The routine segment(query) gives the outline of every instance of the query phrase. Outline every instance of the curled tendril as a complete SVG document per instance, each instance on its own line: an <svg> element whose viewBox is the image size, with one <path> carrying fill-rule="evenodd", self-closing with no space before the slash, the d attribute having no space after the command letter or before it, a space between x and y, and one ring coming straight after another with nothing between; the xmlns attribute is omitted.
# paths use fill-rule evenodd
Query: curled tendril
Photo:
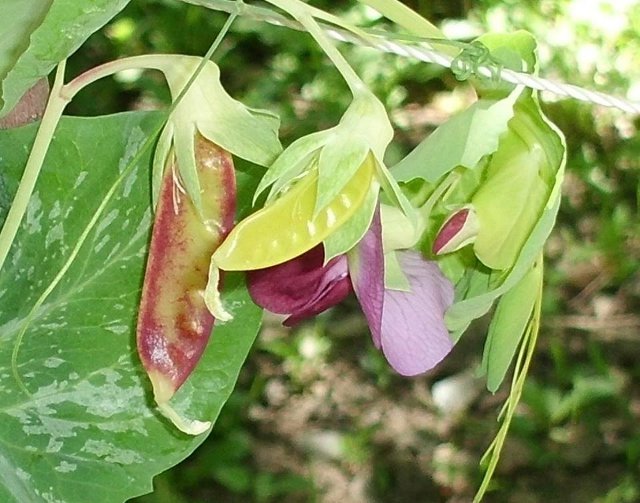
<svg viewBox="0 0 640 503"><path fill-rule="evenodd" d="M491 74L491 80L495 82L499 80L502 67L501 63L493 58L488 48L482 42L474 41L465 46L458 56L454 58L451 64L451 69L457 80L462 81L466 80L473 75L481 78L485 77L479 71L481 67L487 68Z"/></svg>

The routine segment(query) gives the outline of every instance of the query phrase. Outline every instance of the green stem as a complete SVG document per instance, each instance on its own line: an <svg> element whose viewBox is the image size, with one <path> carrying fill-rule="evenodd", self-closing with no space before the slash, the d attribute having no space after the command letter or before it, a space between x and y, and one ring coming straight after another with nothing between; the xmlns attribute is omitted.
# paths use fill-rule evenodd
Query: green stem
<svg viewBox="0 0 640 503"><path fill-rule="evenodd" d="M26 210L37 179L44 161L49 146L52 140L54 132L62 113L68 102L60 93L63 85L66 60L62 60L58 65L55 78L48 101L19 185L8 213L0 234L0 271L3 266Z"/></svg>
<svg viewBox="0 0 640 503"><path fill-rule="evenodd" d="M313 17L308 6L298 0L266 0L270 3L292 15L309 33L323 50L343 77L350 89L354 97L366 90L366 87L362 81L325 33L320 27Z"/></svg>
<svg viewBox="0 0 640 503"><path fill-rule="evenodd" d="M330 23L347 31L370 43L375 39L368 33L362 29L345 21L339 17L307 4L307 12L314 18L322 20L326 23Z"/></svg>
<svg viewBox="0 0 640 503"><path fill-rule="evenodd" d="M69 101L73 99L78 92L87 86L105 77L110 76L121 71L133 69L153 69L162 71L167 66L162 55L142 55L140 56L135 56L109 62L98 66L80 75L62 87L60 94Z"/></svg>
<svg viewBox="0 0 640 503"><path fill-rule="evenodd" d="M418 208L419 212L425 220L428 220L432 210L435 205L443 196L448 190L456 184L460 177L459 173L454 171L448 174L447 176L436 188L429 196L425 203Z"/></svg>
<svg viewBox="0 0 640 503"><path fill-rule="evenodd" d="M422 38L439 39L447 39L437 27L401 2L397 0L358 0L376 10L388 19L398 25L402 27L409 32ZM456 56L458 51L444 43L442 51L451 56Z"/></svg>
<svg viewBox="0 0 640 503"><path fill-rule="evenodd" d="M233 0L182 0L186 3L202 6L209 9L232 13L236 13L240 16L247 17L257 21L266 21L293 29L302 31L304 27L300 26L300 22L296 22L274 10L267 8L254 6L242 3L240 7ZM331 24L352 33L362 39L370 42L375 39L371 34L364 30L345 21L339 17L307 4L305 9L315 18Z"/></svg>
<svg viewBox="0 0 640 503"><path fill-rule="evenodd" d="M501 426L496 436L483 456L481 463L490 455L490 459L481 484L473 499L473 503L480 503L489 486L498 463L503 446L505 441L517 406L521 398L524 386L536 345L540 327L543 286L543 272L541 269L537 297L528 332L522 343L515 366L510 395L500 414L503 418ZM543 259L542 254L538 259L539 268L543 269Z"/></svg>

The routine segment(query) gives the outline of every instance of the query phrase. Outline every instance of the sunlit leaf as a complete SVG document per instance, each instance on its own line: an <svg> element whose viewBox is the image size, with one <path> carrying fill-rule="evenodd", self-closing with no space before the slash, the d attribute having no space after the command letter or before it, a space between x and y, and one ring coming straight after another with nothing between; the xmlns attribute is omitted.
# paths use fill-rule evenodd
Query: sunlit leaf
<svg viewBox="0 0 640 503"><path fill-rule="evenodd" d="M434 184L440 178L458 166L474 168L483 157L492 153L497 149L500 136L507 130L507 124L513 115L513 105L519 93L515 92L508 97L500 101L484 100L478 101L440 126L424 140L408 155L390 170L398 181L409 181L416 178L421 178Z"/></svg>
<svg viewBox="0 0 640 503"><path fill-rule="evenodd" d="M53 0L37 2L26 2L22 0L4 0L0 5L0 81L2 81L24 50L28 47L30 35L42 21Z"/></svg>

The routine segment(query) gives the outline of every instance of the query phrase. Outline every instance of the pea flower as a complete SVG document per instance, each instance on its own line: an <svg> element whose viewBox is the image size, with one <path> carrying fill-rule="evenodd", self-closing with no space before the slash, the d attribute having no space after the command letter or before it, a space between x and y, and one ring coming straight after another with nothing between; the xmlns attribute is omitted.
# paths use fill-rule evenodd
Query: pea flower
<svg viewBox="0 0 640 503"><path fill-rule="evenodd" d="M374 344L381 349L393 367L402 375L417 375L433 367L450 351L452 344L444 323L444 313L453 300L453 286L441 273L436 264L425 261L415 252L396 252L396 246L383 248L381 218L378 211L380 188L384 190L388 199L406 222L413 245L421 233L417 214L385 167L382 156L394 133L383 106L370 92L360 91L335 127L303 137L288 147L267 171L256 191L256 198L271 185L264 207L238 223L212 256L208 291L215 291L218 270L247 270L250 293L257 304L273 312L289 314L287 324L293 324L337 304L352 291L357 295L371 328Z"/></svg>
<svg viewBox="0 0 640 503"><path fill-rule="evenodd" d="M333 258L325 264L323 246L319 245L289 261L273 266L248 272L249 292L256 303L267 310L288 316L284 324L290 327L339 303L354 291L369 325L374 345L383 352L390 365L401 375L412 376L426 372L442 360L454 346L444 323L444 315L454 298L453 284L442 274L435 262L427 261L417 251L390 251L385 255L397 254L397 259L408 282L408 290L385 289L385 256L383 245L380 212L376 211L371 227L355 248L348 253Z"/></svg>

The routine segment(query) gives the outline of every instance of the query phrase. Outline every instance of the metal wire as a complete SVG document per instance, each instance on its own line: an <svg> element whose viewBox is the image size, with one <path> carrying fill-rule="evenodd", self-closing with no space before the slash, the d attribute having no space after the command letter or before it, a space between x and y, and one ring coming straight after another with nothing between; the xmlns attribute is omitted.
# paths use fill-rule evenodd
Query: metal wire
<svg viewBox="0 0 640 503"><path fill-rule="evenodd" d="M497 78L513 84L520 84L533 89L550 92L556 95L568 97L606 107L615 108L631 114L640 114L640 103L604 93L587 89L571 84L554 81L537 76L508 69L498 69L480 65L475 71L478 75L490 78ZM345 30L320 23L321 26L330 37L338 41L375 48L380 51L435 64L450 68L454 59L438 51L430 45L423 43L410 43L393 39L392 33L382 37L379 32L367 32L371 38L364 39ZM300 24L270 9L253 6L232 0L184 0L185 2L243 16L296 30L304 31Z"/></svg>

